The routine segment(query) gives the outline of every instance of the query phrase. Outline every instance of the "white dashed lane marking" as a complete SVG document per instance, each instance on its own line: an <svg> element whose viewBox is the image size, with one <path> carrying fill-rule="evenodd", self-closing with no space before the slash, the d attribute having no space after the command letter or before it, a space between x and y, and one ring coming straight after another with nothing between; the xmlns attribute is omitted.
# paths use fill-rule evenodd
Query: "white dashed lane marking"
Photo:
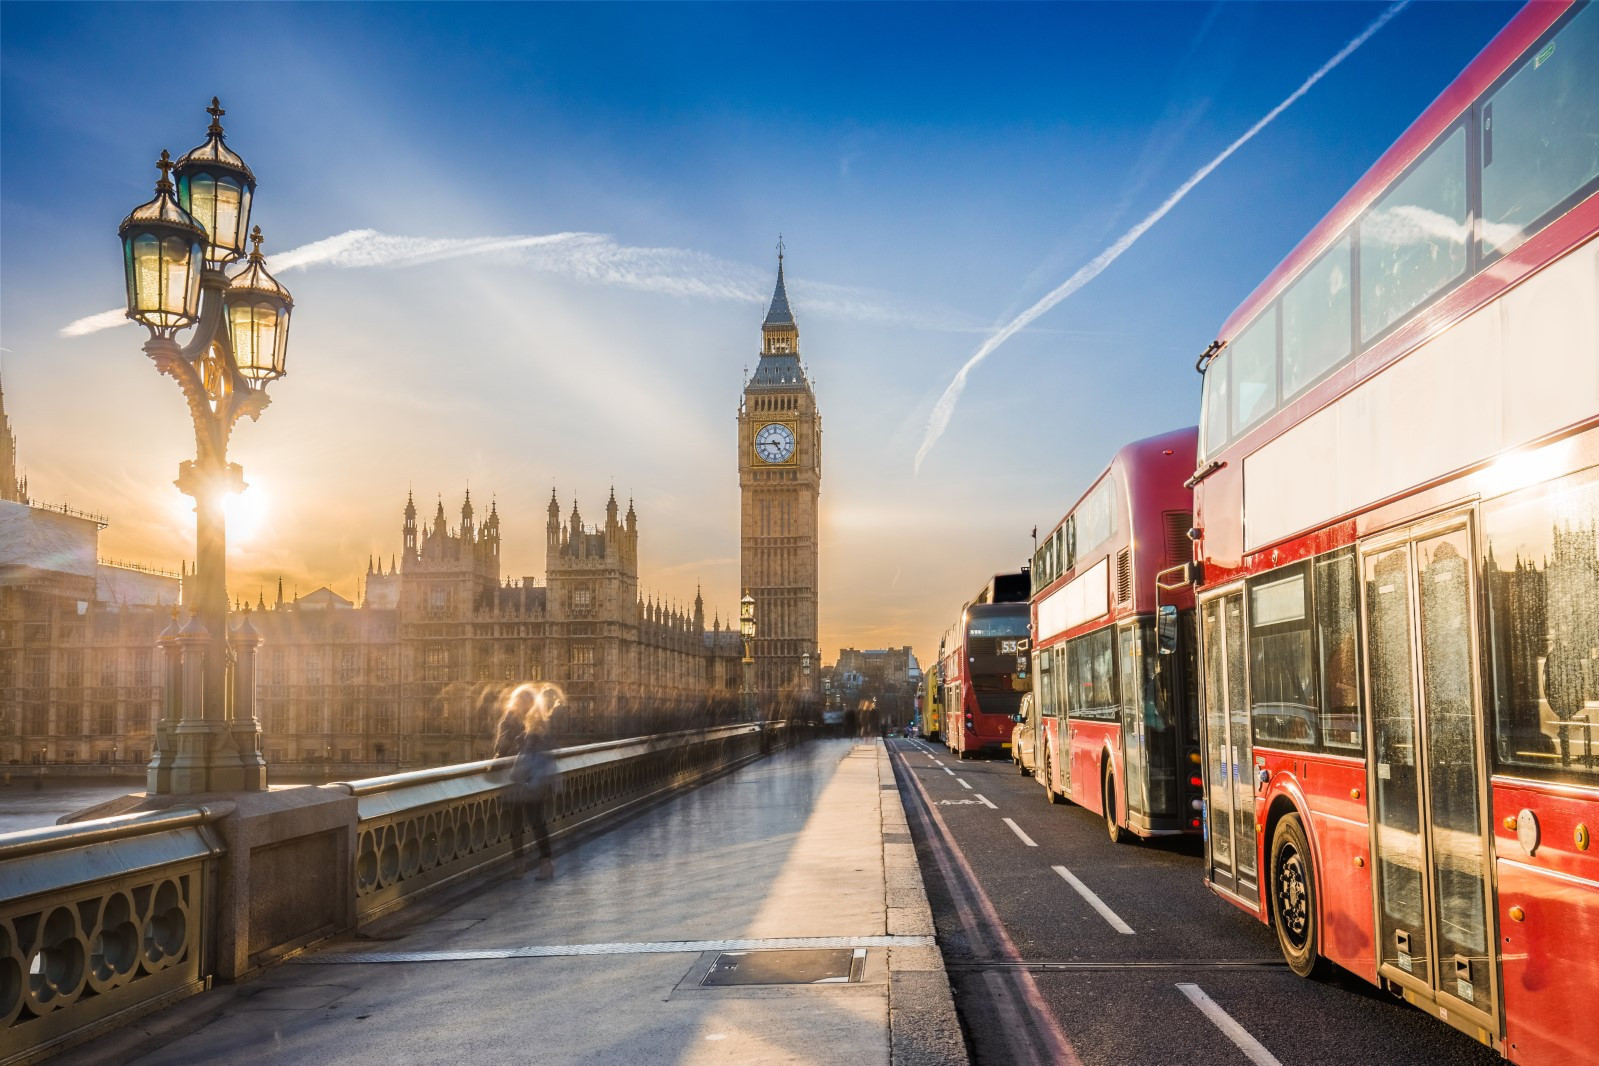
<svg viewBox="0 0 1599 1066"><path fill-rule="evenodd" d="M1057 865L1052 868L1065 880L1117 931L1124 934L1134 934L1135 930L1126 923L1074 874L1064 866Z"/></svg>
<svg viewBox="0 0 1599 1066"><path fill-rule="evenodd" d="M1175 986L1227 1036L1233 1041L1256 1066L1281 1066L1280 1062L1257 1040L1201 989L1197 984L1180 983Z"/></svg>

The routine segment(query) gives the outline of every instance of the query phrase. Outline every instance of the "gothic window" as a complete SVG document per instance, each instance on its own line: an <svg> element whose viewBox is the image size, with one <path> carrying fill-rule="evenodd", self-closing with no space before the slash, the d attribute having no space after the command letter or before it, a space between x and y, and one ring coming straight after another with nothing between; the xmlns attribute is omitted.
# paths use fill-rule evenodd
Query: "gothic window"
<svg viewBox="0 0 1599 1066"><path fill-rule="evenodd" d="M322 683L321 659L317 654L308 655L305 661L305 683L313 685L318 685Z"/></svg>
<svg viewBox="0 0 1599 1066"><path fill-rule="evenodd" d="M106 651L101 653L99 665L99 684L104 687L111 687L117 685L117 659L115 651Z"/></svg>
<svg viewBox="0 0 1599 1066"><path fill-rule="evenodd" d="M340 706L339 732L350 734L361 732L360 716L360 706L357 700L343 700Z"/></svg>
<svg viewBox="0 0 1599 1066"><path fill-rule="evenodd" d="M102 735L113 735L117 733L116 724L116 709L114 704L108 703L101 703L96 705L95 716L95 733Z"/></svg>
<svg viewBox="0 0 1599 1066"><path fill-rule="evenodd" d="M82 734L83 718L81 708L77 707L63 707L58 712L57 717L59 734L63 736L77 736Z"/></svg>
<svg viewBox="0 0 1599 1066"><path fill-rule="evenodd" d="M429 592L429 608L436 611L448 609L449 604L449 590L444 588L431 588Z"/></svg>
<svg viewBox="0 0 1599 1066"><path fill-rule="evenodd" d="M287 666L285 653L279 650L271 652L270 661L270 671L271 683L277 685L287 684Z"/></svg>
<svg viewBox="0 0 1599 1066"><path fill-rule="evenodd" d="M573 644L571 649L572 679L577 680L592 680L594 673L595 653L593 645L587 644Z"/></svg>
<svg viewBox="0 0 1599 1066"><path fill-rule="evenodd" d="M592 612L593 604L593 593L590 587L579 587L572 590L572 609L575 614L588 614Z"/></svg>
<svg viewBox="0 0 1599 1066"><path fill-rule="evenodd" d="M338 679L340 683L348 683L354 680L358 672L358 652L354 650L342 650L340 654L338 669Z"/></svg>
<svg viewBox="0 0 1599 1066"><path fill-rule="evenodd" d="M29 657L28 664L29 668L28 673L30 686L36 688L44 688L48 686L48 657L42 654L36 654Z"/></svg>
<svg viewBox="0 0 1599 1066"><path fill-rule="evenodd" d="M392 734L394 730L394 720L390 706L386 704L381 704L374 710L372 718L372 732L382 734ZM380 752L377 760L382 762L382 756ZM381 752L382 745L377 745Z"/></svg>
<svg viewBox="0 0 1599 1066"><path fill-rule="evenodd" d="M390 683L391 677L390 658L385 654L377 656L374 664L375 668L376 681L381 684Z"/></svg>
<svg viewBox="0 0 1599 1066"><path fill-rule="evenodd" d="M151 652L146 649L140 649L134 652L134 684L138 686L149 686L151 682Z"/></svg>
<svg viewBox="0 0 1599 1066"><path fill-rule="evenodd" d="M63 652L64 684L66 688L81 688L83 683L83 657L81 652L77 651Z"/></svg>
<svg viewBox="0 0 1599 1066"><path fill-rule="evenodd" d="M424 680L431 682L441 682L449 680L449 654L448 647L444 645L433 645L426 648L424 664Z"/></svg>

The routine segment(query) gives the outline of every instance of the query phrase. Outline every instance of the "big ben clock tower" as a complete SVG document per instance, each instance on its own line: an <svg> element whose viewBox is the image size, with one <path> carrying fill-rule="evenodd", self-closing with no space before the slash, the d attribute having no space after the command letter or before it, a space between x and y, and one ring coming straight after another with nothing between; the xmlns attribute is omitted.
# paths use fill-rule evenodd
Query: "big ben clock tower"
<svg viewBox="0 0 1599 1066"><path fill-rule="evenodd" d="M765 707L779 701L812 698L820 671L818 627L819 498L821 474L821 421L814 395L799 357L798 329L789 304L784 281L783 246L779 243L777 283L763 326L760 359L745 388L738 414L738 465L741 494L741 585L754 599L757 628L754 649L756 689ZM808 677L801 667L807 655L812 668Z"/></svg>

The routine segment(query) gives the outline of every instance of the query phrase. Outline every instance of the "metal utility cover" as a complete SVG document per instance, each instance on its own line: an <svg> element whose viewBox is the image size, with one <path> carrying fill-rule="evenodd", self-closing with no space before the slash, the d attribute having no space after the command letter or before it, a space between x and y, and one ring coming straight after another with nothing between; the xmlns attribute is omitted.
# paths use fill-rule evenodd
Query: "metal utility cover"
<svg viewBox="0 0 1599 1066"><path fill-rule="evenodd" d="M705 986L806 984L859 982L866 954L865 949L796 949L792 950L761 950L720 953L700 985Z"/></svg>

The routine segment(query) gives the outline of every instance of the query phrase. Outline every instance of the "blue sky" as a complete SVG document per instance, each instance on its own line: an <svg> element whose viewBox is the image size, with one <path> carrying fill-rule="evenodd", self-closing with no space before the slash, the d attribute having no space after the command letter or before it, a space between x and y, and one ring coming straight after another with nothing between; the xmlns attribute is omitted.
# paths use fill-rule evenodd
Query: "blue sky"
<svg viewBox="0 0 1599 1066"><path fill-rule="evenodd" d="M938 394L987 336L1098 254L1306 79L1385 9L1369 4L784 5L5 4L0 7L0 322L5 398L35 497L107 514L102 553L174 568L193 548L172 477L193 446L178 390L143 359L135 326L64 337L66 324L120 305L116 224L151 192L159 149L180 153L203 140L209 97L222 97L229 140L260 178L255 215L272 253L363 230L406 240L347 238L345 252L278 275L297 298L287 374L262 420L236 430L233 451L260 501L229 544L234 589L244 595L274 580L354 594L369 553L394 553L407 487L428 511L440 492L453 522L464 486L500 505L509 575L542 575L543 511L552 484L594 520L610 484L638 500L645 586L662 596L729 609L738 599L734 417L743 369L755 360L778 232L787 241L790 290L824 419L822 648L912 643L923 659L983 574L1017 565L1030 553L1029 529L1054 522L1122 443L1197 420L1196 358L1229 313L1515 12L1513 4L1413 3L1213 173L1112 266L978 366L946 432L913 476L913 459ZM482 238L588 236L484 250Z"/></svg>

